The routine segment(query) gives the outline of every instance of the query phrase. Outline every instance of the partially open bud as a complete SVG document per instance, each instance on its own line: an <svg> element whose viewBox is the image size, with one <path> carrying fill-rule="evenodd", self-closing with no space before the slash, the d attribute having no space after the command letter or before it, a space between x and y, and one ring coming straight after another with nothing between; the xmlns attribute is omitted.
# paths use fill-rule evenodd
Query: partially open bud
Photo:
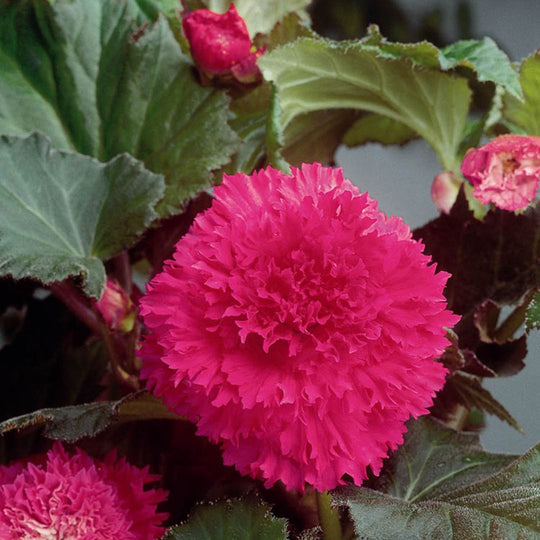
<svg viewBox="0 0 540 540"><path fill-rule="evenodd" d="M106 287L102 296L94 305L100 313L110 329L115 331L130 332L134 326L136 315L136 308L130 298L121 286L115 281L107 279Z"/></svg>
<svg viewBox="0 0 540 540"><path fill-rule="evenodd" d="M444 213L449 213L456 200L459 190L461 184L450 171L444 171L435 176L431 189L431 195L434 203L438 210Z"/></svg>
<svg viewBox="0 0 540 540"><path fill-rule="evenodd" d="M461 171L474 187L473 195L484 204L492 203L502 209L512 211L526 208L536 196L540 174L540 137L515 135L504 135L496 138L480 148L468 149L461 166Z"/></svg>
<svg viewBox="0 0 540 540"><path fill-rule="evenodd" d="M236 10L235 5L231 4L227 12L222 14L216 13L206 9L195 10L183 18L182 24L185 35L190 45L192 57L202 72L210 78L222 75L231 75L240 82L248 83L253 82L260 78L260 72L255 61L264 53L264 48L256 50L253 45L245 22Z"/></svg>

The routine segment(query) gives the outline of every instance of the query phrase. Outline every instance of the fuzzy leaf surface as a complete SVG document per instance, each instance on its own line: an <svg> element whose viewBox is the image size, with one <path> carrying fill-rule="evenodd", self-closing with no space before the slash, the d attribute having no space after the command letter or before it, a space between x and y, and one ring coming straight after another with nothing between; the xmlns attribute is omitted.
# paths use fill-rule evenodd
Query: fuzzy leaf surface
<svg viewBox="0 0 540 540"><path fill-rule="evenodd" d="M228 539L243 540L285 540L287 536L286 520L272 516L270 509L266 504L260 502L254 496L243 500L230 500L198 506L193 511L186 522L170 529L161 540L224 540Z"/></svg>
<svg viewBox="0 0 540 540"><path fill-rule="evenodd" d="M282 111L281 122L284 130L299 115L318 110L348 108L376 113L401 123L425 139L434 148L445 168L450 170L457 167L456 155L464 128L471 94L465 80L448 75L437 70L421 69L407 58L390 59L382 57L376 47L365 45L361 42L336 42L322 39L302 38L292 43L275 49L260 59L259 64L266 79L275 82Z"/></svg>
<svg viewBox="0 0 540 540"><path fill-rule="evenodd" d="M381 34L376 25L370 25L367 36L362 41L367 45L372 45L378 48L381 55L391 58L408 58L418 65L430 68L439 68L446 71L458 67L467 67L474 71L477 79L482 82L489 81L501 87L519 99L523 99L517 72L513 68L508 57L491 38L486 37L481 40L464 40L456 42L442 49L438 49L435 45L426 41L414 43L399 43L387 41Z"/></svg>
<svg viewBox="0 0 540 540"><path fill-rule="evenodd" d="M54 150L47 138L40 134L33 134L26 138L0 136L0 273L18 278L31 277L45 283L60 281L70 276L79 277L87 294L99 299L105 284L105 272L102 261L108 259L131 245L157 215L154 208L163 193L163 178L146 170L140 162L127 155L121 155L104 164L92 158L78 154Z"/></svg>
<svg viewBox="0 0 540 540"><path fill-rule="evenodd" d="M481 40L461 40L442 49L439 54L441 68L447 70L459 66L469 67L474 70L479 81L491 81L501 86L516 99L522 100L522 93L517 72L512 67L508 57L491 38L485 37Z"/></svg>
<svg viewBox="0 0 540 540"><path fill-rule="evenodd" d="M413 502L435 499L457 488L469 485L473 482L493 474L513 461L517 457L504 454L492 454L483 450L479 442L479 436L475 433L459 432L447 428L441 423L428 417L409 421L407 425L408 429L404 439L404 444L397 449L386 462L382 473L373 486L391 496Z"/></svg>
<svg viewBox="0 0 540 540"><path fill-rule="evenodd" d="M503 99L503 117L515 127L514 131L529 135L540 136L540 97L538 91L540 84L540 50L528 57L522 62L520 70L520 81L523 92L524 101L521 101L512 95L506 94Z"/></svg>
<svg viewBox="0 0 540 540"><path fill-rule="evenodd" d="M411 540L447 538L451 540L488 538L498 540L510 538L531 539L537 538L540 531L540 444L520 457L491 455L483 452L475 443L469 456L461 447L467 447L467 441L442 437L439 448L432 449L433 440L422 439L422 435L417 439L419 455L409 454L405 459L404 450L399 450L394 464L397 475L398 494L409 498L399 497L365 488L348 487L337 490L335 498L337 502L348 507L358 535L369 540L388 540L396 538ZM425 480L429 482L423 492L416 489ZM462 468L461 476L451 473ZM459 438L467 434L455 434ZM430 448L435 454L430 456Z"/></svg>
<svg viewBox="0 0 540 540"><path fill-rule="evenodd" d="M131 0L75 1L60 0L51 4L46 0L12 2L0 0L0 72L7 74L0 83L0 133L21 134L38 129L49 135L56 147L75 150L106 161L120 153L127 152L144 161L149 170L165 174L167 187L166 195L159 208L160 216L177 212L184 200L210 184L212 171L224 165L238 146L238 139L228 124L228 100L223 91L199 85L192 71L191 61L183 54L163 16L151 25L140 7ZM147 13L155 14L154 4L142 2Z"/></svg>
<svg viewBox="0 0 540 540"><path fill-rule="evenodd" d="M125 422L130 421L154 419L179 419L179 416L168 411L165 405L161 401L145 392L139 392L127 396L117 401L104 401L64 407L43 409L17 417L6 420L0 423L0 434L43 426L43 435L51 439L69 442L75 442L85 437L93 437L104 430L114 422L119 421Z"/></svg>

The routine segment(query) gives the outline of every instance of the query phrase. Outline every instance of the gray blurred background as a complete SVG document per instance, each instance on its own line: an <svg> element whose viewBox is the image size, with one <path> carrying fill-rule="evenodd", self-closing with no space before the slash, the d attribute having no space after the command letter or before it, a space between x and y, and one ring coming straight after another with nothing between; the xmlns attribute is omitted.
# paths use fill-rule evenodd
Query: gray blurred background
<svg viewBox="0 0 540 540"><path fill-rule="evenodd" d="M459 39L490 37L504 50L512 61L517 63L540 47L540 0L474 0L457 2L450 0L391 0L366 1L342 0L329 3L325 0L315 3L312 13L316 30L329 36L340 38L362 37L367 23L375 22L380 25L382 34L393 40L414 41L426 38L440 47ZM402 216L413 229L438 216L430 196L430 188L433 177L442 170L435 155L425 142L418 140L401 147L384 147L378 144L369 144L355 149L339 148L336 158L337 164L343 167L345 175L379 202L380 207L385 213ZM525 431L522 435L493 416L486 415L487 426L480 437L484 447L491 451L523 453L540 439L540 367L539 362L540 332L535 332L528 338L529 350L523 371L514 377L485 380L485 387L508 409Z"/></svg>

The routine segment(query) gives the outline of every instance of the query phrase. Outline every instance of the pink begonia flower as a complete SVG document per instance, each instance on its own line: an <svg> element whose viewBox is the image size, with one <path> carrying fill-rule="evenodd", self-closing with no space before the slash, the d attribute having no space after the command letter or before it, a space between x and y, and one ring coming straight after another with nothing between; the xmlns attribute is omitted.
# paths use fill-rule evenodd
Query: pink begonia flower
<svg viewBox="0 0 540 540"><path fill-rule="evenodd" d="M161 538L165 528L160 525L169 515L157 512L157 505L166 499L167 492L160 489L144 489L145 484L158 480L161 476L149 474L147 467L140 469L117 457L114 451L107 455L103 461L94 460L80 449L75 449L74 453L68 453L59 442L46 454L33 457L0 467L0 539L5 540L55 539L84 540L153 540Z"/></svg>
<svg viewBox="0 0 540 540"><path fill-rule="evenodd" d="M494 139L487 144L479 148L469 149L464 157L461 167L462 174L474 185L473 195L484 204L492 203L502 209L512 211L526 208L536 196L540 174L540 137L515 135L504 135Z"/></svg>
<svg viewBox="0 0 540 540"><path fill-rule="evenodd" d="M409 229L398 217L388 218L377 209L377 203L343 177L341 170L306 164L287 175L270 167L251 174L224 175L211 208L196 218L189 232L177 244L173 258L148 286L147 294L141 300L141 312L150 333L142 344L142 375L148 386L174 410L197 423L198 433L222 445L224 463L263 481L268 488L280 479L288 489L303 491L306 482L321 492L336 487L347 473L360 485L369 465L376 475L387 452L402 442L406 419L426 414L436 392L444 385L446 369L435 360L448 345L444 328L453 326L460 318L447 310L443 290L449 274L435 271L420 242L413 240Z"/></svg>
<svg viewBox="0 0 540 540"><path fill-rule="evenodd" d="M435 176L431 189L431 196L434 203L438 210L448 214L456 200L461 182L457 182L452 172L448 171L444 171Z"/></svg>
<svg viewBox="0 0 540 540"><path fill-rule="evenodd" d="M236 10L235 5L231 4L227 12L222 14L216 13L206 9L195 10L183 18L182 24L185 35L190 45L192 57L199 67L209 76L231 74L239 81L247 83L256 81L260 76L260 72L255 61L264 53L265 47L255 50L249 35L245 22Z"/></svg>
<svg viewBox="0 0 540 540"><path fill-rule="evenodd" d="M93 303L98 311L99 311L109 328L116 331L130 332L133 328L136 317L136 308L130 298L121 286L115 281L107 279L104 293L98 301Z"/></svg>

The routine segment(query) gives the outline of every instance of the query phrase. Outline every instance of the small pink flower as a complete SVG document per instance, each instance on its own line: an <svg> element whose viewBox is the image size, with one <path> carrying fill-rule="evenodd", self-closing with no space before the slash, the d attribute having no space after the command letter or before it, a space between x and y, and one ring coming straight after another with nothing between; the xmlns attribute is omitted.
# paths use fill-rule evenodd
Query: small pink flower
<svg viewBox="0 0 540 540"><path fill-rule="evenodd" d="M121 286L115 281L107 279L105 291L99 300L94 304L97 310L99 311L109 328L116 331L130 332L133 328L136 316L136 308L130 298Z"/></svg>
<svg viewBox="0 0 540 540"><path fill-rule="evenodd" d="M435 176L431 189L432 200L439 211L448 214L456 200L459 191L460 183L455 178L452 172L448 171L444 171Z"/></svg>
<svg viewBox="0 0 540 540"><path fill-rule="evenodd" d="M256 61L264 52L264 48L254 50L245 22L236 10L235 5L231 4L227 12L222 14L216 13L206 9L195 10L182 19L182 25L187 39L190 45L192 57L199 67L209 76L232 74L238 81L247 83L256 81L260 76Z"/></svg>
<svg viewBox="0 0 540 540"><path fill-rule="evenodd" d="M536 196L540 174L540 137L515 135L504 135L494 139L484 146L474 149L469 149L464 158L461 167L462 174L474 185L473 195L484 204L494 203L499 208L512 211L526 208Z"/></svg>
<svg viewBox="0 0 540 540"><path fill-rule="evenodd" d="M82 540L156 540L165 532L161 524L169 515L156 512L158 504L165 500L167 493L159 489L144 489L146 484L158 480L161 476L149 474L147 468L140 469L127 463L123 458L117 459L115 452L108 454L103 461L94 460L80 449L75 449L73 454L68 453L59 442L46 454L33 457L0 467L0 539L5 540L57 539Z"/></svg>
<svg viewBox="0 0 540 540"><path fill-rule="evenodd" d="M335 488L347 473L360 485L365 478L368 465L377 474L388 451L400 445L408 417L426 414L434 396L444 385L446 369L435 360L448 345L444 330L460 319L447 310L443 290L449 275L435 270L421 243L413 240L409 228L397 217L388 218L377 209L377 203L342 177L342 170L307 164L287 175L270 167L250 175L225 176L211 208L197 217L189 232L177 244L173 258L149 285L146 296L141 299L141 314L150 333L142 344L143 374L148 386L174 410L197 423L198 433L222 445L224 462L253 477L263 479L268 487L280 479L288 489L303 490L306 482L319 491Z"/></svg>

